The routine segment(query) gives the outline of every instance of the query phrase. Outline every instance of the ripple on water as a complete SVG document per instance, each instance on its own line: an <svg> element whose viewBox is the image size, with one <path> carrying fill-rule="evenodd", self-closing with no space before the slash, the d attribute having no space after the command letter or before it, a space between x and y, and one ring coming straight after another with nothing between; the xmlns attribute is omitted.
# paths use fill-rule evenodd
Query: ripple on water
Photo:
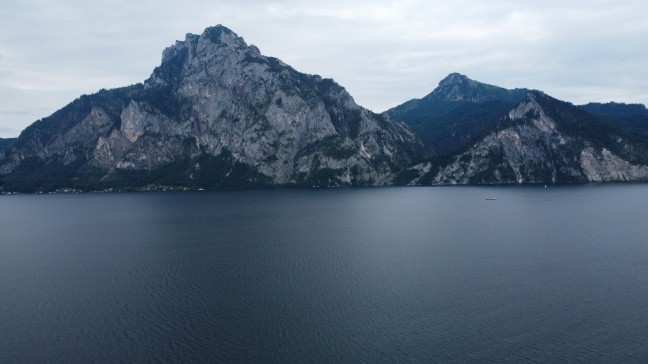
<svg viewBox="0 0 648 364"><path fill-rule="evenodd" d="M640 362L648 360L648 290L648 247L645 243L648 227L641 218L648 216L648 185L539 188L414 188L236 191L208 193L93 194L69 196L14 196L2 199L0 229L0 362L176 361L259 362L516 362L547 361ZM484 197L495 195L498 203L485 203Z"/></svg>

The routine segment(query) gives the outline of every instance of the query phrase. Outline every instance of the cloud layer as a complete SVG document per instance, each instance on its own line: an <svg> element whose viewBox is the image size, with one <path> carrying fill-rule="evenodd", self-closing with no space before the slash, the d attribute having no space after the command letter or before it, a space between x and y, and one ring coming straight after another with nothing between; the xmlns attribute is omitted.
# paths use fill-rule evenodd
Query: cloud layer
<svg viewBox="0 0 648 364"><path fill-rule="evenodd" d="M161 51L188 32L199 33L207 26L223 24L260 48L264 54L277 57L301 71L333 78L348 89L358 103L379 112L412 98L425 96L448 72L461 72L476 80L506 87L524 87L540 89L558 98L577 103L595 101L648 102L648 26L645 2L632 0L604 1L532 1L504 0L488 2L474 0L436 1L397 0L359 1L212 1L208 0L178 1L62 1L27 0L4 4L0 10L0 137L14 136L35 120L50 114L82 94L142 82L159 63Z"/></svg>

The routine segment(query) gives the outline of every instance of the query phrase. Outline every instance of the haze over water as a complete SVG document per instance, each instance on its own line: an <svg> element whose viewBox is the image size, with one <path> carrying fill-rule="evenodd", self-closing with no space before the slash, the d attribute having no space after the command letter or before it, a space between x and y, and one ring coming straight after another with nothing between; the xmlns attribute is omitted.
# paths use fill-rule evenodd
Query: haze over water
<svg viewBox="0 0 648 364"><path fill-rule="evenodd" d="M2 196L0 203L0 362L176 361L181 362L428 362L541 361L646 362L648 356L648 185L593 185L585 186L382 188L361 189L267 190L179 193L144 193Z"/></svg>

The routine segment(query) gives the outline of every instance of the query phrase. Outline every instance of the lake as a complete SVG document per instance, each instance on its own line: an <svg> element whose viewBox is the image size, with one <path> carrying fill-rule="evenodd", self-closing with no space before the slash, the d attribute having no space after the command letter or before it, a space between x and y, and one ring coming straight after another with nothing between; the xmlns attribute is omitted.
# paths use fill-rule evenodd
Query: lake
<svg viewBox="0 0 648 364"><path fill-rule="evenodd" d="M469 187L410 187L338 189L287 189L246 191L32 195L0 196L0 363L101 362L266 362L289 363L323 362L346 363L408 362L648 362L648 185L581 185L575 186Z"/></svg>

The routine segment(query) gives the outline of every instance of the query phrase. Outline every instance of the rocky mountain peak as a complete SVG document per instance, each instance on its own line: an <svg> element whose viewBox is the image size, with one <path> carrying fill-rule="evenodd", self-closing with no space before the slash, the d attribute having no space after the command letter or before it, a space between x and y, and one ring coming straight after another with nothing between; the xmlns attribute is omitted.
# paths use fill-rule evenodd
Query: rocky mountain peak
<svg viewBox="0 0 648 364"><path fill-rule="evenodd" d="M486 102L495 100L509 102L517 102L521 100L528 90L524 89L515 89L511 90L475 81L460 73L451 73L441 81L436 89L425 98L443 101L460 101L478 103Z"/></svg>
<svg viewBox="0 0 648 364"><path fill-rule="evenodd" d="M188 33L183 41L176 41L174 45L167 48L163 51L161 65L154 70L151 76L144 84L148 87L166 87L178 82L183 77L181 73L189 68L201 67L208 63L213 63L215 59L225 66L234 64L246 57L261 57L259 49L252 45L248 46L244 39L226 27L221 25L205 28L201 35Z"/></svg>
<svg viewBox="0 0 648 364"><path fill-rule="evenodd" d="M202 39L215 46L224 46L236 49L239 48L245 48L247 45L242 37L239 36L228 28L221 25L206 28L201 35L187 33L184 41L177 41L174 45L167 48L163 51L162 63L171 58L181 50L190 45L195 45Z"/></svg>
<svg viewBox="0 0 648 364"><path fill-rule="evenodd" d="M219 24L214 26L208 27L203 31L202 36L208 37L212 42L221 42L226 43L233 40L236 41L243 41L243 38L239 37L238 35L228 28L224 26Z"/></svg>
<svg viewBox="0 0 648 364"><path fill-rule="evenodd" d="M439 99L450 101L474 101L479 102L478 98L474 97L479 83L470 79L466 76L458 73L452 73L439 82L438 86L432 93Z"/></svg>
<svg viewBox="0 0 648 364"><path fill-rule="evenodd" d="M523 100L514 108L509 112L509 118L514 121L516 120L520 120L530 117L528 116L540 117L544 117L544 112L542 107L538 101L538 98L542 97L542 93L535 91L529 91Z"/></svg>
<svg viewBox="0 0 648 364"><path fill-rule="evenodd" d="M475 82L470 79L466 76L462 74L458 73L454 72L456 73L451 73L439 82L439 87L444 87L454 85L461 85L470 82L470 81Z"/></svg>
<svg viewBox="0 0 648 364"><path fill-rule="evenodd" d="M163 183L181 186L234 187L273 185L331 186L352 185L389 185L394 175L422 153L420 141L402 124L382 115L378 115L356 104L346 90L332 80L301 73L275 58L262 55L259 50L224 26L209 27L200 35L191 34L164 50L161 63L144 83L80 98L53 116L34 126L0 159L0 178L17 170L36 175L29 187L17 179L10 181L12 188L40 188L45 184L52 185L82 184L89 188L112 186L138 186Z"/></svg>
<svg viewBox="0 0 648 364"><path fill-rule="evenodd" d="M523 100L529 90L523 89L516 89L510 90L477 82L460 73L451 73L440 82L438 86L428 95L420 99L413 99L387 111L385 113L406 123L415 134L425 143L430 146L438 153L444 153L459 147L496 123L501 117L506 116L513 107Z"/></svg>

